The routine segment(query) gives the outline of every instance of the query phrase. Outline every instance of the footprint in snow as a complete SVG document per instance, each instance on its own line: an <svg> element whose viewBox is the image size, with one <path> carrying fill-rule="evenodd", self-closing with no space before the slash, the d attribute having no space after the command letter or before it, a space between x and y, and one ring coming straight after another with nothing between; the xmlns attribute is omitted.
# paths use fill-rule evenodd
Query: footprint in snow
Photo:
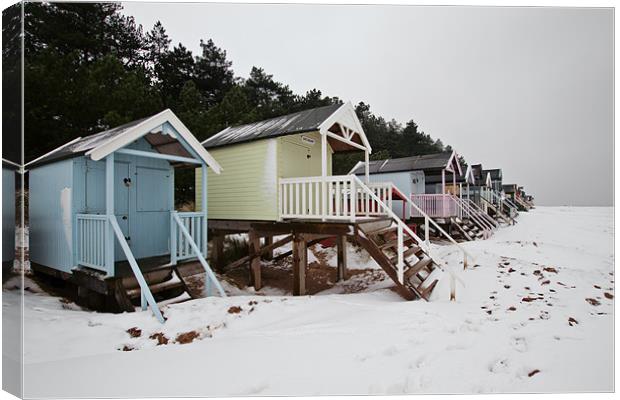
<svg viewBox="0 0 620 400"><path fill-rule="evenodd" d="M527 342L525 338L523 337L513 337L511 342L512 346L516 351L521 352L526 352L528 349Z"/></svg>
<svg viewBox="0 0 620 400"><path fill-rule="evenodd" d="M508 371L509 367L509 363L507 359L499 359L492 363L489 367L489 371L493 373L504 373Z"/></svg>

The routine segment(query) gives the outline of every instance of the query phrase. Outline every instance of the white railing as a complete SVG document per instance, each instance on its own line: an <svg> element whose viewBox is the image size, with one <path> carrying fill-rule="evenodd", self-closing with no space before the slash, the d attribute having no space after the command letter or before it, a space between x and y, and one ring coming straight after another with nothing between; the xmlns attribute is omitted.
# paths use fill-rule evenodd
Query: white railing
<svg viewBox="0 0 620 400"><path fill-rule="evenodd" d="M190 247L194 255L198 259L206 273L205 286L205 294L209 295L211 283L215 286L221 297L227 297L224 290L210 266L203 255L201 250L196 243L187 227L183 221L182 216L189 213L185 213L171 212L172 220L176 227Z"/></svg>
<svg viewBox="0 0 620 400"><path fill-rule="evenodd" d="M395 214L390 206L381 200L373 190L367 186L356 176L351 176L363 193L375 202L382 213L392 218L392 219L397 225L397 276L400 283L404 284L404 235L405 233L412 237L428 254L430 250L428 241L424 241L407 225ZM390 182L390 192L393 190L397 190Z"/></svg>
<svg viewBox="0 0 620 400"><path fill-rule="evenodd" d="M358 188L357 198L359 199L358 204L358 215L374 216L385 215L378 202L364 190L362 188ZM364 185L379 199L391 209L393 204L393 193L392 188L393 186L391 182L369 182Z"/></svg>
<svg viewBox="0 0 620 400"><path fill-rule="evenodd" d="M485 211L472 200L470 199L463 199L463 201L472 211L473 212L480 216L480 218L490 225L490 226L495 228L499 227L499 223L488 215Z"/></svg>
<svg viewBox="0 0 620 400"><path fill-rule="evenodd" d="M480 228L483 232L484 237L488 238L490 234L493 229L493 225L486 221L481 213L477 211L469 205L467 201L466 201L461 198L454 196L455 203L459 209L459 213L461 214L461 218L467 218Z"/></svg>
<svg viewBox="0 0 620 400"><path fill-rule="evenodd" d="M94 214L77 214L75 222L75 236L77 264L109 273L106 267L105 253L106 249L106 230L107 216Z"/></svg>
<svg viewBox="0 0 620 400"><path fill-rule="evenodd" d="M198 244L201 253L206 256L206 249L207 237L206 226L203 213L199 212L175 212L171 213L171 253L174 264L178 260L183 260L197 257L196 253L192 247L189 240L184 236L180 229L177 229L178 224L174 220L174 214L178 217L180 224L184 226L189 233L193 241Z"/></svg>
<svg viewBox="0 0 620 400"><path fill-rule="evenodd" d="M358 185L353 175L340 176L284 178L279 179L279 214L282 219L296 218L303 219L342 219L354 221L359 216L371 216L386 215L376 199L392 206L392 198L391 185L384 183L371 183L365 187L376 197L371 196Z"/></svg>
<svg viewBox="0 0 620 400"><path fill-rule="evenodd" d="M164 319L144 277L141 271L119 226L115 215L111 215L109 221L109 222L118 241L123 251L135 277L139 285L141 293L141 307L143 311L146 310L147 306L148 305L159 322L164 323Z"/></svg>
<svg viewBox="0 0 620 400"><path fill-rule="evenodd" d="M411 194L411 201L418 207L411 210L411 217L418 218L423 216L423 214L417 211L419 209L432 218L438 218L461 217L458 213L458 208L451 194Z"/></svg>

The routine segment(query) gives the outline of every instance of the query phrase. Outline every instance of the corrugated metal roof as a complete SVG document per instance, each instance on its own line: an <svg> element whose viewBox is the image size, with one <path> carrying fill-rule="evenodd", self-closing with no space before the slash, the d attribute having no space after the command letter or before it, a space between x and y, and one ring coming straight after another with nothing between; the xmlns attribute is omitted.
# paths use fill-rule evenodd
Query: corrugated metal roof
<svg viewBox="0 0 620 400"><path fill-rule="evenodd" d="M401 171L424 170L440 169L445 168L453 152L444 152L432 154L393 159L373 161L369 162L369 172L372 173L397 172ZM354 174L363 174L365 170L363 163L361 163L351 172Z"/></svg>
<svg viewBox="0 0 620 400"><path fill-rule="evenodd" d="M248 124L226 128L203 142L202 143L205 148L211 148L218 147L260 139L275 137L305 132L316 131L323 122L343 105L341 104L340 103L307 110Z"/></svg>
<svg viewBox="0 0 620 400"><path fill-rule="evenodd" d="M29 166L31 168L52 162L53 161L79 156L92 149L125 132L135 126L152 117L147 117L124 124L114 128L78 139L68 143L60 147L38 159Z"/></svg>

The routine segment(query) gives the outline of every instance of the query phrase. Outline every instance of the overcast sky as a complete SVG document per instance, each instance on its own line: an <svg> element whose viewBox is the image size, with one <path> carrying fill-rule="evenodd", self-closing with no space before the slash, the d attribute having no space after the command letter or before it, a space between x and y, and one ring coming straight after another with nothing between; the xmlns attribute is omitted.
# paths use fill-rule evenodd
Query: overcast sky
<svg viewBox="0 0 620 400"><path fill-rule="evenodd" d="M393 6L283 5L124 3L125 11L148 29L160 19L175 45L180 42L198 55L199 40L211 38L226 51L237 76L247 77L252 66L259 66L299 94L316 87L325 94L353 102L366 101L374 113L403 122L413 118L425 132L453 146L470 163L482 163L484 168L502 168L505 182L523 184L540 205L612 205L613 199L613 14L611 9L447 7Z"/></svg>

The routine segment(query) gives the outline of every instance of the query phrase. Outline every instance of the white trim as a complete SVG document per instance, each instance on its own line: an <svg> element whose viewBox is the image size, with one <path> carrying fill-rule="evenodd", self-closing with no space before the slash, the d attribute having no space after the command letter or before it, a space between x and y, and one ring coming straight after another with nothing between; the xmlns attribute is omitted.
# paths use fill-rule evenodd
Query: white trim
<svg viewBox="0 0 620 400"><path fill-rule="evenodd" d="M358 161L354 166L348 173L348 175L352 175L356 173L354 172L358 167L360 164L364 164L363 163L362 161Z"/></svg>
<svg viewBox="0 0 620 400"><path fill-rule="evenodd" d="M186 163L197 164L202 164L201 161L194 158L191 158L153 152L144 151L132 149L121 148L116 151L117 153L149 158L162 159L166 160Z"/></svg>
<svg viewBox="0 0 620 400"><path fill-rule="evenodd" d="M323 135L329 135L328 129L332 127L334 124L338 124L342 128L347 128L343 131L343 135L346 135L350 133L350 138L352 138L353 134L357 134L360 138L363 144L362 146L356 143L354 147L360 148L363 150L368 150L369 154L372 153L372 149L370 145L359 120L351 103L350 102L345 103L320 124L318 130ZM345 136L340 136L333 134L337 139L342 138L345 143L352 145L353 142ZM349 117L350 121L354 126L349 126L343 122L343 117Z"/></svg>
<svg viewBox="0 0 620 400"><path fill-rule="evenodd" d="M3 162L16 167L19 168L20 168L22 167L18 164L9 160L2 158L2 160Z"/></svg>
<svg viewBox="0 0 620 400"><path fill-rule="evenodd" d="M492 181L491 177L490 172L487 172L486 182L485 180L485 182L488 187L492 187Z"/></svg>
<svg viewBox="0 0 620 400"><path fill-rule="evenodd" d="M88 151L86 154L96 161L104 158L108 155L149 133L157 127L162 125L166 122L170 123L181 136L197 154L215 173L220 174L222 170L221 166L217 162L206 150L174 113L169 108L141 122L123 133Z"/></svg>
<svg viewBox="0 0 620 400"><path fill-rule="evenodd" d="M362 145L361 145L350 140L348 140L343 137L329 131L327 131L324 135L335 139L336 140L340 141L349 145L365 151L368 150L367 148Z"/></svg>
<svg viewBox="0 0 620 400"><path fill-rule="evenodd" d="M476 184L475 183L475 177L473 173L473 169L471 165L469 163L468 165L465 174L465 179L466 183Z"/></svg>
<svg viewBox="0 0 620 400"><path fill-rule="evenodd" d="M455 150L453 150L451 155L446 165L446 169L450 172L455 172L451 166L452 162L456 161L456 163L459 175L460 177L462 174L462 169L459 162L458 161L458 156Z"/></svg>
<svg viewBox="0 0 620 400"><path fill-rule="evenodd" d="M58 147L43 155L25 164L24 167L25 167L42 159L66 147L72 144L81 139L83 137L79 137L75 139Z"/></svg>

